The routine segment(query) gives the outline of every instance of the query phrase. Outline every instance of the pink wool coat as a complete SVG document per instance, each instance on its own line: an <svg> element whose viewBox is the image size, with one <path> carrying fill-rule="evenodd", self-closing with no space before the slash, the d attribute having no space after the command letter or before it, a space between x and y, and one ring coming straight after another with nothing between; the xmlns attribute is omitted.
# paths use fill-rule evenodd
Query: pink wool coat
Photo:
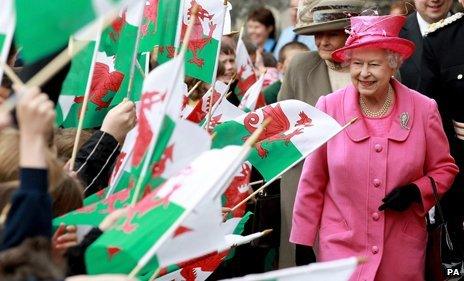
<svg viewBox="0 0 464 281"><path fill-rule="evenodd" d="M362 116L358 103L359 96L353 85L349 86L319 99L317 107L334 118L341 124L346 124L355 117L360 117L357 121L307 158L304 165L295 201L290 242L316 247L318 261L328 261L353 256L366 256L369 262L358 267L351 280L423 280L425 251L427 238L425 214L434 204L432 189L428 175L435 179L440 194L444 193L451 185L458 170L449 152L448 142L445 135L435 101L412 90L393 79L391 84L397 93L391 127L385 137L370 136ZM395 188L409 183L415 183L420 189L422 204L415 203L405 212L385 211L377 211L384 197ZM409 116L406 126L401 126L400 116L406 112ZM318 245L314 245L318 234Z"/></svg>

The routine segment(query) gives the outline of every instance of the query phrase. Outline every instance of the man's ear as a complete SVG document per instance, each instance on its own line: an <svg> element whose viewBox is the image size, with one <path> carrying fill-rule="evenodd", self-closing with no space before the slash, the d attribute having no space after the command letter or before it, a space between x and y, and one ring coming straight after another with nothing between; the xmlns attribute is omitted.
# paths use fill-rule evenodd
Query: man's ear
<svg viewBox="0 0 464 281"><path fill-rule="evenodd" d="M277 66L276 67L277 69L281 74L284 70L284 64L280 62L278 62Z"/></svg>

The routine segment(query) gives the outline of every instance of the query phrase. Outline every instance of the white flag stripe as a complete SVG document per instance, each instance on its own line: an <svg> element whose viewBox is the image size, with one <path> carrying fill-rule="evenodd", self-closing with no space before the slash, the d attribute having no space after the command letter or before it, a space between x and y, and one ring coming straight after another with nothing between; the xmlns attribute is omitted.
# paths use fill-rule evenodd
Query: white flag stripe
<svg viewBox="0 0 464 281"><path fill-rule="evenodd" d="M256 108L257 103L260 96L264 80L264 74L262 74L260 78L250 87L244 95L238 108L244 110L248 109L250 111L254 111Z"/></svg>

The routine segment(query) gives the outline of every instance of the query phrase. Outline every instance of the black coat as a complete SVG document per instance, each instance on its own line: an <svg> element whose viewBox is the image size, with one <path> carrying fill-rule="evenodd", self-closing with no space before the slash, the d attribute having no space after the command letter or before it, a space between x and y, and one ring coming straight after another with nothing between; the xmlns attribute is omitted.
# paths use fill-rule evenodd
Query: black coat
<svg viewBox="0 0 464 281"><path fill-rule="evenodd" d="M404 62L400 69L401 78L401 82L408 87L417 91L420 75L421 60L423 49L423 38L419 26L417 16L417 12L409 15L404 26L403 27L400 32L400 37L411 41L416 45L416 49L412 56Z"/></svg>
<svg viewBox="0 0 464 281"><path fill-rule="evenodd" d="M454 214L458 213L464 216L464 208L461 206L464 201L464 140L459 139L456 134L453 124L453 120L464 123L464 15L461 18L427 35L424 39L424 43L421 70L421 77L419 85L419 91L436 100L438 104L445 131L449 140L451 153L460 169L459 173L452 188L445 196L449 200L449 204L444 204L443 207ZM459 16L457 13L454 17Z"/></svg>

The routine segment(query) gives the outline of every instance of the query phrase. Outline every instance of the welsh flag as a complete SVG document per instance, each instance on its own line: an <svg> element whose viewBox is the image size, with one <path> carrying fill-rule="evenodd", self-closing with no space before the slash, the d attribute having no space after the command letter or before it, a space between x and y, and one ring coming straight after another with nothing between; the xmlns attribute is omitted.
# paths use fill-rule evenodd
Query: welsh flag
<svg viewBox="0 0 464 281"><path fill-rule="evenodd" d="M15 13L13 4L14 4L13 0L2 0L1 3L2 8L0 10L0 62L1 62L6 64L12 40L15 27ZM0 83L3 76L3 68L0 68Z"/></svg>
<svg viewBox="0 0 464 281"><path fill-rule="evenodd" d="M184 2L183 0L149 0L145 8L144 15L144 21L142 25L142 37L140 45L140 50L144 52L149 52L153 51L154 47L158 45L158 53L157 62L160 64L167 62L174 57L176 50L176 46L179 46L181 34L182 20L182 14Z"/></svg>
<svg viewBox="0 0 464 281"><path fill-rule="evenodd" d="M21 48L21 55L23 60L27 63L32 63L63 48L68 42L69 37L87 24L107 15L111 12L140 1L141 0L69 0L65 1L53 0L30 1L28 0L15 0L15 4L17 19L17 24L15 34L16 47Z"/></svg>
<svg viewBox="0 0 464 281"><path fill-rule="evenodd" d="M287 100L263 107L255 111L243 115L230 121L225 122L215 127L214 132L217 134L213 140L213 147L217 148L232 144L242 144L259 126L265 119L272 118L271 122L260 136L258 142L250 154L248 160L253 166L257 168L267 182L271 181L278 177L306 157L312 152L340 132L343 128L332 118L328 115L303 102L295 100Z"/></svg>
<svg viewBox="0 0 464 281"><path fill-rule="evenodd" d="M240 100L241 100L250 87L255 84L258 79L255 74L253 64L245 45L242 39L242 34L239 39L237 44L236 55L236 61L237 73L238 81L237 86L235 89L235 93Z"/></svg>
<svg viewBox="0 0 464 281"><path fill-rule="evenodd" d="M162 248L176 238L180 239L180 235L188 235L193 225L189 225L187 220L194 210L207 216L215 216L211 220L205 219L203 223L210 221L221 221L218 198L214 201L214 196L226 186L230 180L231 175L238 167L238 160L237 155L241 153L242 147L231 146L218 150L206 151L193 161L190 166L181 171L177 176L171 178L133 207L129 208L127 217L121 220L111 229L103 234L86 252L86 261L88 272L92 274L105 273L128 273L137 266L142 271L138 272L143 276L145 270L151 270L173 262L175 253L163 255ZM210 235L200 242L208 243L209 237L216 231L211 231ZM180 258L189 259L185 252ZM192 247L200 247L202 245L194 245L187 239ZM197 228L207 230L209 228Z"/></svg>
<svg viewBox="0 0 464 281"><path fill-rule="evenodd" d="M325 281L348 281L356 269L360 259L354 257L327 262L315 263L305 266L301 266L258 274L248 275L244 277L222 280L225 281L266 281L270 280L285 281L310 280Z"/></svg>
<svg viewBox="0 0 464 281"><path fill-rule="evenodd" d="M186 119L198 124L207 116L210 107L214 106L216 103L226 95L229 89L228 85L220 81L216 81L214 88L212 87L202 96L195 106L188 105L189 97L187 96L184 97L184 102L182 106L181 118Z"/></svg>
<svg viewBox="0 0 464 281"><path fill-rule="evenodd" d="M246 112L254 111L256 109L265 106L265 101L264 97L261 92L262 89L265 76L262 74L260 78L250 87L248 89L241 100L241 101L238 107Z"/></svg>
<svg viewBox="0 0 464 281"><path fill-rule="evenodd" d="M192 12L193 6L198 5L199 10L196 22L194 24L192 33L188 45L188 50L186 56L186 75L199 79L209 84L212 84L216 76L217 65L223 28L225 13L227 7L222 0L191 0L189 4L185 4L182 17L183 21L182 28L182 38L186 31Z"/></svg>

